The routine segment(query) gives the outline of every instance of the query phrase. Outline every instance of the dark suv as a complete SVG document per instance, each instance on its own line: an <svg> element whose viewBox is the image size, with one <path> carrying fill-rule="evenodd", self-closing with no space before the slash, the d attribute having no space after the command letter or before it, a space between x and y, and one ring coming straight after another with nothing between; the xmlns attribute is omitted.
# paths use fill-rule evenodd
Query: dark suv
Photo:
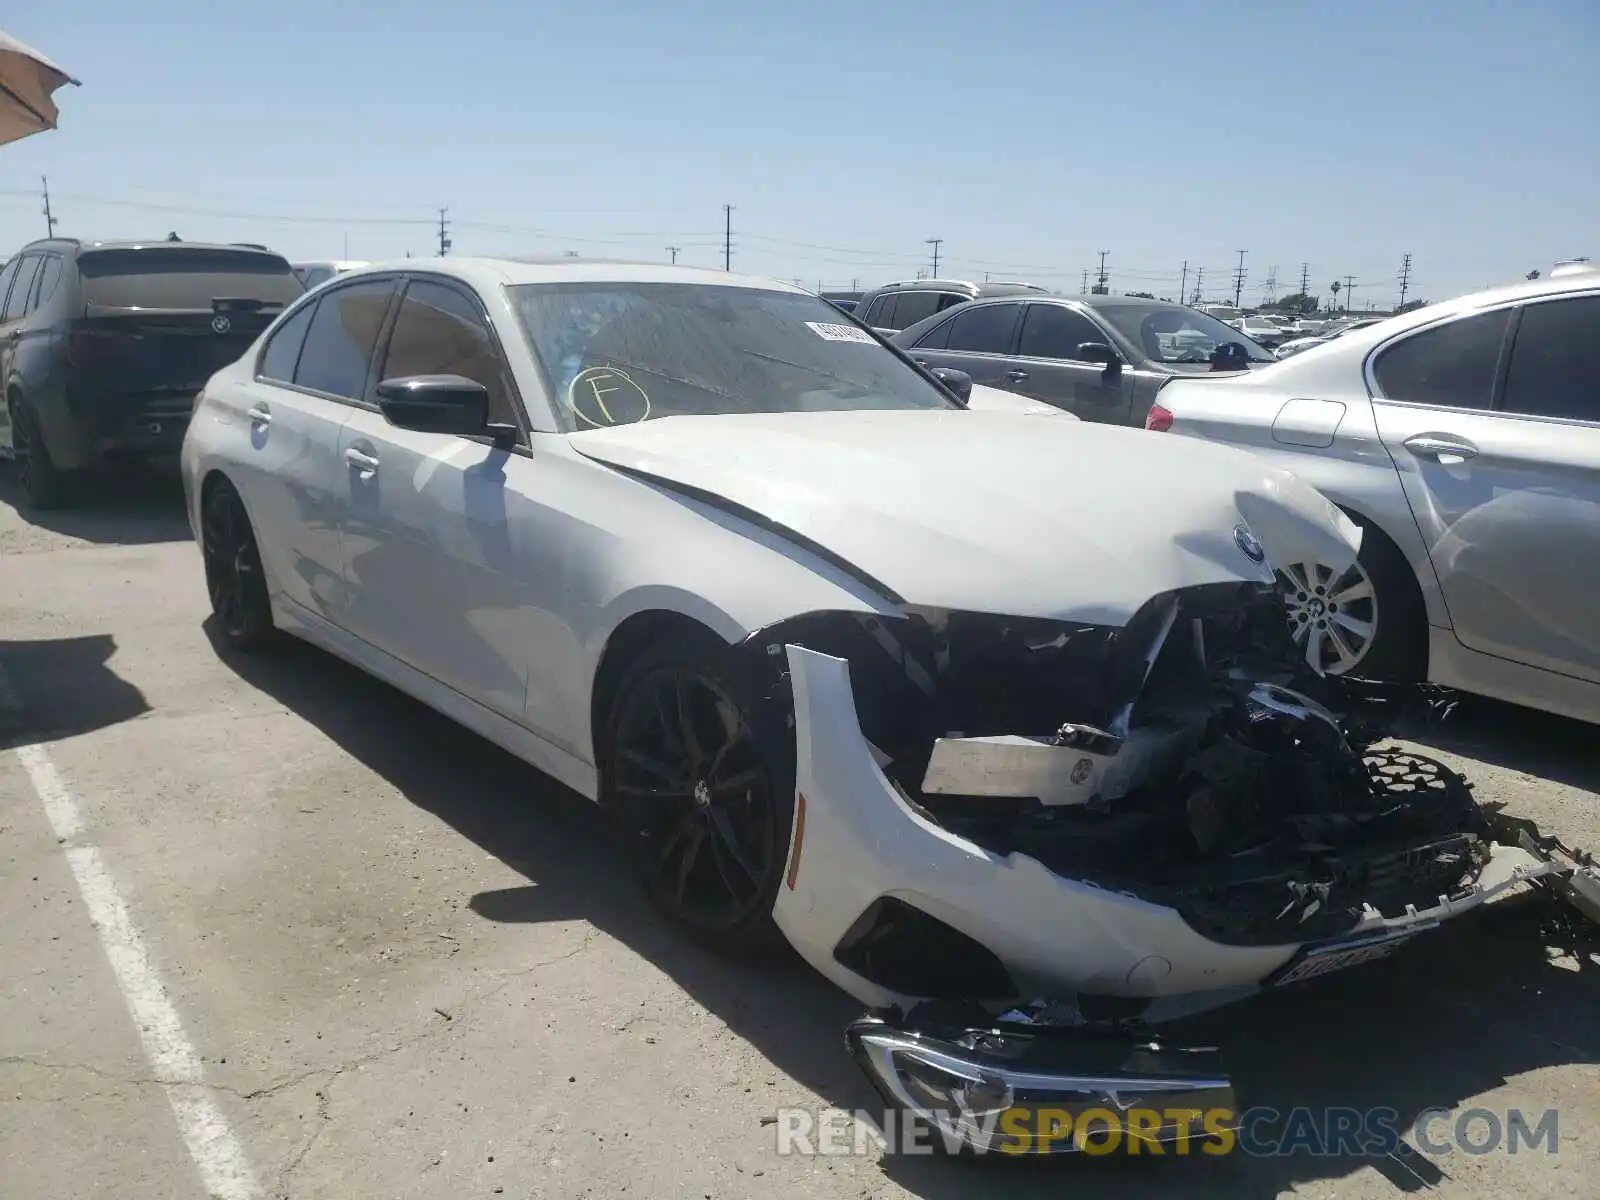
<svg viewBox="0 0 1600 1200"><path fill-rule="evenodd" d="M282 309L304 291L286 258L259 247L178 242L88 242L58 238L30 243L0 270L0 374L7 400L0 412L0 452L15 458L27 502L38 509L57 505L72 473L111 464L177 457L196 395L211 374L239 357Z"/></svg>
<svg viewBox="0 0 1600 1200"><path fill-rule="evenodd" d="M856 317L882 334L896 333L950 307L975 299L996 296L1046 292L1044 288L1026 283L976 282L946 279L922 279L885 284L863 295L853 310Z"/></svg>

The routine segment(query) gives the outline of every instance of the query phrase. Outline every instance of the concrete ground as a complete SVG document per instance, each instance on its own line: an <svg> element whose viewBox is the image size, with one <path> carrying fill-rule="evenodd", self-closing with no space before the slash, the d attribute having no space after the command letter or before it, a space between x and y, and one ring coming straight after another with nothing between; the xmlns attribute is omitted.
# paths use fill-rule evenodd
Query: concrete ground
<svg viewBox="0 0 1600 1200"><path fill-rule="evenodd" d="M870 1106L873 1096L843 1052L839 1031L856 1006L798 965L731 964L696 951L653 917L632 889L583 801L400 695L308 647L248 665L219 656L203 629L207 600L175 486L111 489L73 512L20 517L9 470L0 469L0 794L0 1197L186 1200L207 1195L311 1198L616 1197L1052 1197L1081 1187L1098 1196L1379 1197L1429 1188L1450 1196L1587 1197L1600 1170L1600 962L1563 949L1539 906L1508 904L1432 936L1404 955L1203 1020L1195 1034L1224 1044L1247 1104L1390 1106L1406 1121L1427 1108L1559 1109L1559 1153L1340 1158L1086 1159L1027 1165L899 1157L778 1157L772 1116L779 1106ZM1499 797L1571 840L1600 845L1600 766L1591 729L1478 701L1418 738ZM126 907L126 920L105 918L108 894Z"/></svg>

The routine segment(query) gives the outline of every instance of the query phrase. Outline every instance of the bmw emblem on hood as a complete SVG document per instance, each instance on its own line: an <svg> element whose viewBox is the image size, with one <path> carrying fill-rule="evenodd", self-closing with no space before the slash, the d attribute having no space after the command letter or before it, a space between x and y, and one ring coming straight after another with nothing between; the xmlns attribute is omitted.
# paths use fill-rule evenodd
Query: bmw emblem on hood
<svg viewBox="0 0 1600 1200"><path fill-rule="evenodd" d="M210 324L213 331L217 334L225 334L229 332L231 328L231 319L225 314L217 314L212 319Z"/></svg>
<svg viewBox="0 0 1600 1200"><path fill-rule="evenodd" d="M1235 527L1233 534L1235 543L1241 552L1253 563L1262 564L1265 559L1265 550L1259 540L1245 524L1240 524Z"/></svg>

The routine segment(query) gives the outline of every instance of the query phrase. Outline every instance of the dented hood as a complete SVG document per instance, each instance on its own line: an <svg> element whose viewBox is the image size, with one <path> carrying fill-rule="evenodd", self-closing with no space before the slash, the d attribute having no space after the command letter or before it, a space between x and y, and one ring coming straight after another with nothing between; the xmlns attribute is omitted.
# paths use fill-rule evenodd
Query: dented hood
<svg viewBox="0 0 1600 1200"><path fill-rule="evenodd" d="M725 500L828 550L914 605L1121 625L1156 594L1199 584L1271 580L1270 569L1248 558L1235 531L1245 524L1266 550L1268 563L1310 558L1336 568L1354 560L1360 533L1334 506L1305 483L1239 450L1139 430L1009 413L956 411L864 411L672 417L570 435L572 449L595 461Z"/></svg>

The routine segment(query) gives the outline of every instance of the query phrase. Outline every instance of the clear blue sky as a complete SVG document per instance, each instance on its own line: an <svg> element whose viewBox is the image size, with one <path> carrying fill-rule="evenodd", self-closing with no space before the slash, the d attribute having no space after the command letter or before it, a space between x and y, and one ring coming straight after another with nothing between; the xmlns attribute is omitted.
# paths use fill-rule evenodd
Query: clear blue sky
<svg viewBox="0 0 1600 1200"><path fill-rule="evenodd" d="M1204 267L1207 295L1217 295L1247 247L1245 299L1256 299L1271 266L1285 292L1309 260L1314 292L1336 277L1357 277L1357 304L1392 303L1402 254L1414 254L1414 294L1437 300L1600 248L1600 0L1230 0L835 2L432 0L40 0L9 8L4 27L84 80L59 94L62 129L0 149L0 252L43 233L38 176L47 173L62 233L91 237L165 235L267 242L292 258L342 257L375 258L435 252L437 208L449 206L456 253L580 253L661 259L678 244L681 262L721 265L722 204L734 209L734 268L834 287L910 276L927 262L926 238L942 237L941 275L1027 278L1074 290L1105 249L1112 289L1175 294L1182 260Z"/></svg>

